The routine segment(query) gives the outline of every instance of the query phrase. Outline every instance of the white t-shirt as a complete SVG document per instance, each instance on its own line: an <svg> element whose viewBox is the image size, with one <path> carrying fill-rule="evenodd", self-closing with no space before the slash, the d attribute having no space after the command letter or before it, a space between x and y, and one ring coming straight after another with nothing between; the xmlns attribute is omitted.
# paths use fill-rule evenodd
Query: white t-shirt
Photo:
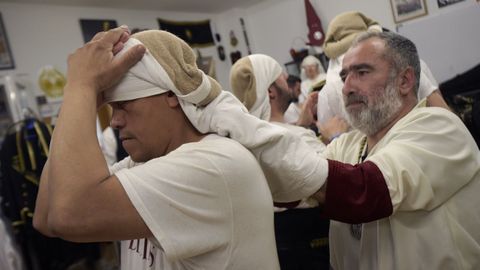
<svg viewBox="0 0 480 270"><path fill-rule="evenodd" d="M135 207L153 234L154 238L122 241L121 252L121 269L151 269L155 270L188 269L279 269L274 234L272 197L262 170L251 153L235 141L215 135L210 135L198 142L185 144L163 157L154 159L142 164L136 164L128 157L111 168L111 172L117 176Z"/></svg>
<svg viewBox="0 0 480 270"><path fill-rule="evenodd" d="M360 241L353 236L350 224L334 221L330 222L330 255L332 267L337 270L348 269L371 270L400 269L480 269L480 212L477 208L480 204L480 152L469 132L458 117L445 109L432 107L420 108L419 105L394 125L388 132L369 152L366 160L375 163L383 174L392 200L393 212L389 217L363 224ZM324 153L327 158L353 164L357 163L364 135L360 131L355 130L341 136L328 145Z"/></svg>
<svg viewBox="0 0 480 270"><path fill-rule="evenodd" d="M343 54L337 58L329 60L329 66L326 77L326 84L319 93L317 107L317 119L320 124L324 124L329 119L337 115L346 119L346 113L344 107L342 89L344 85L339 75L342 68L342 64L344 56ZM417 95L418 100L421 100L429 96L434 90L438 89L438 84L430 70L424 61L420 59L421 69L419 87Z"/></svg>

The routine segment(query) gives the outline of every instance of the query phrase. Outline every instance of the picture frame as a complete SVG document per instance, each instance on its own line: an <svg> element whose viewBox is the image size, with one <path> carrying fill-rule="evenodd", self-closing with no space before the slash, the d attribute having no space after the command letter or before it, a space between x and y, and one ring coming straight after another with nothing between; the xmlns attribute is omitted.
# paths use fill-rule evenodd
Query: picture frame
<svg viewBox="0 0 480 270"><path fill-rule="evenodd" d="M399 23L419 17L424 16L428 14L427 8L425 0L390 0L394 19L395 23Z"/></svg>
<svg viewBox="0 0 480 270"><path fill-rule="evenodd" d="M454 4L458 3L459 2L466 1L464 0L437 0L438 7L441 8ZM480 0L476 0L478 1Z"/></svg>
<svg viewBox="0 0 480 270"><path fill-rule="evenodd" d="M0 14L0 70L9 69L13 69L15 68L13 56L10 47L6 31L4 26L3 19L1 13Z"/></svg>

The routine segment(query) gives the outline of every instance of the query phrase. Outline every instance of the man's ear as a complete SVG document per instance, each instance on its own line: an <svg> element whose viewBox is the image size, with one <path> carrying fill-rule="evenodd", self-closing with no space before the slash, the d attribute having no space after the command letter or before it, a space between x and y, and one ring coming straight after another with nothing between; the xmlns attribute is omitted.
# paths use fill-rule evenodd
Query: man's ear
<svg viewBox="0 0 480 270"><path fill-rule="evenodd" d="M276 98L275 97L275 91L273 90L273 86L270 86L268 89L269 98L272 99Z"/></svg>
<svg viewBox="0 0 480 270"><path fill-rule="evenodd" d="M410 93L408 92L414 92L413 89L414 88L416 84L416 80L414 72L414 70L412 67L408 67L400 73L398 78L398 82L399 90L401 95L406 95Z"/></svg>
<svg viewBox="0 0 480 270"><path fill-rule="evenodd" d="M171 92L166 93L166 101L169 107L174 108L179 106L179 103L178 98L174 93L170 91Z"/></svg>

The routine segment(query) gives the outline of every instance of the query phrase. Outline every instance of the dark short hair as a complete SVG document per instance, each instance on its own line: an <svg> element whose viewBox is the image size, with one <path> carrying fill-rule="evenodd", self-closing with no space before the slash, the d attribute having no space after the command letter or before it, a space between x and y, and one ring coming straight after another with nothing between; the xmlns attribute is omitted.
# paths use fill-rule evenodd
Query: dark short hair
<svg viewBox="0 0 480 270"><path fill-rule="evenodd" d="M297 76L293 75L289 75L287 79L287 83L289 87L293 87L297 82L300 83L301 83L301 79Z"/></svg>
<svg viewBox="0 0 480 270"><path fill-rule="evenodd" d="M417 93L420 79L420 61L415 44L407 38L393 32L366 32L357 36L356 40L353 42L352 47L353 47L366 40L373 38L377 38L384 41L386 49L384 56L390 63L396 74L409 67L413 68L416 81L414 92Z"/></svg>

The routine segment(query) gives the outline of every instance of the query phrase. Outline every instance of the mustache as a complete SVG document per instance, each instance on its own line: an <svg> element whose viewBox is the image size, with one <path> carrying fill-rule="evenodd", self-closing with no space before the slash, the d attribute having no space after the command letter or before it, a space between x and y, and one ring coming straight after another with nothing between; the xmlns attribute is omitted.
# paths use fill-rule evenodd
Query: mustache
<svg viewBox="0 0 480 270"><path fill-rule="evenodd" d="M368 102L368 100L366 96L364 96L352 93L353 94L347 95L349 96L344 96L344 101L346 106L351 105L349 104L361 102L367 104Z"/></svg>

